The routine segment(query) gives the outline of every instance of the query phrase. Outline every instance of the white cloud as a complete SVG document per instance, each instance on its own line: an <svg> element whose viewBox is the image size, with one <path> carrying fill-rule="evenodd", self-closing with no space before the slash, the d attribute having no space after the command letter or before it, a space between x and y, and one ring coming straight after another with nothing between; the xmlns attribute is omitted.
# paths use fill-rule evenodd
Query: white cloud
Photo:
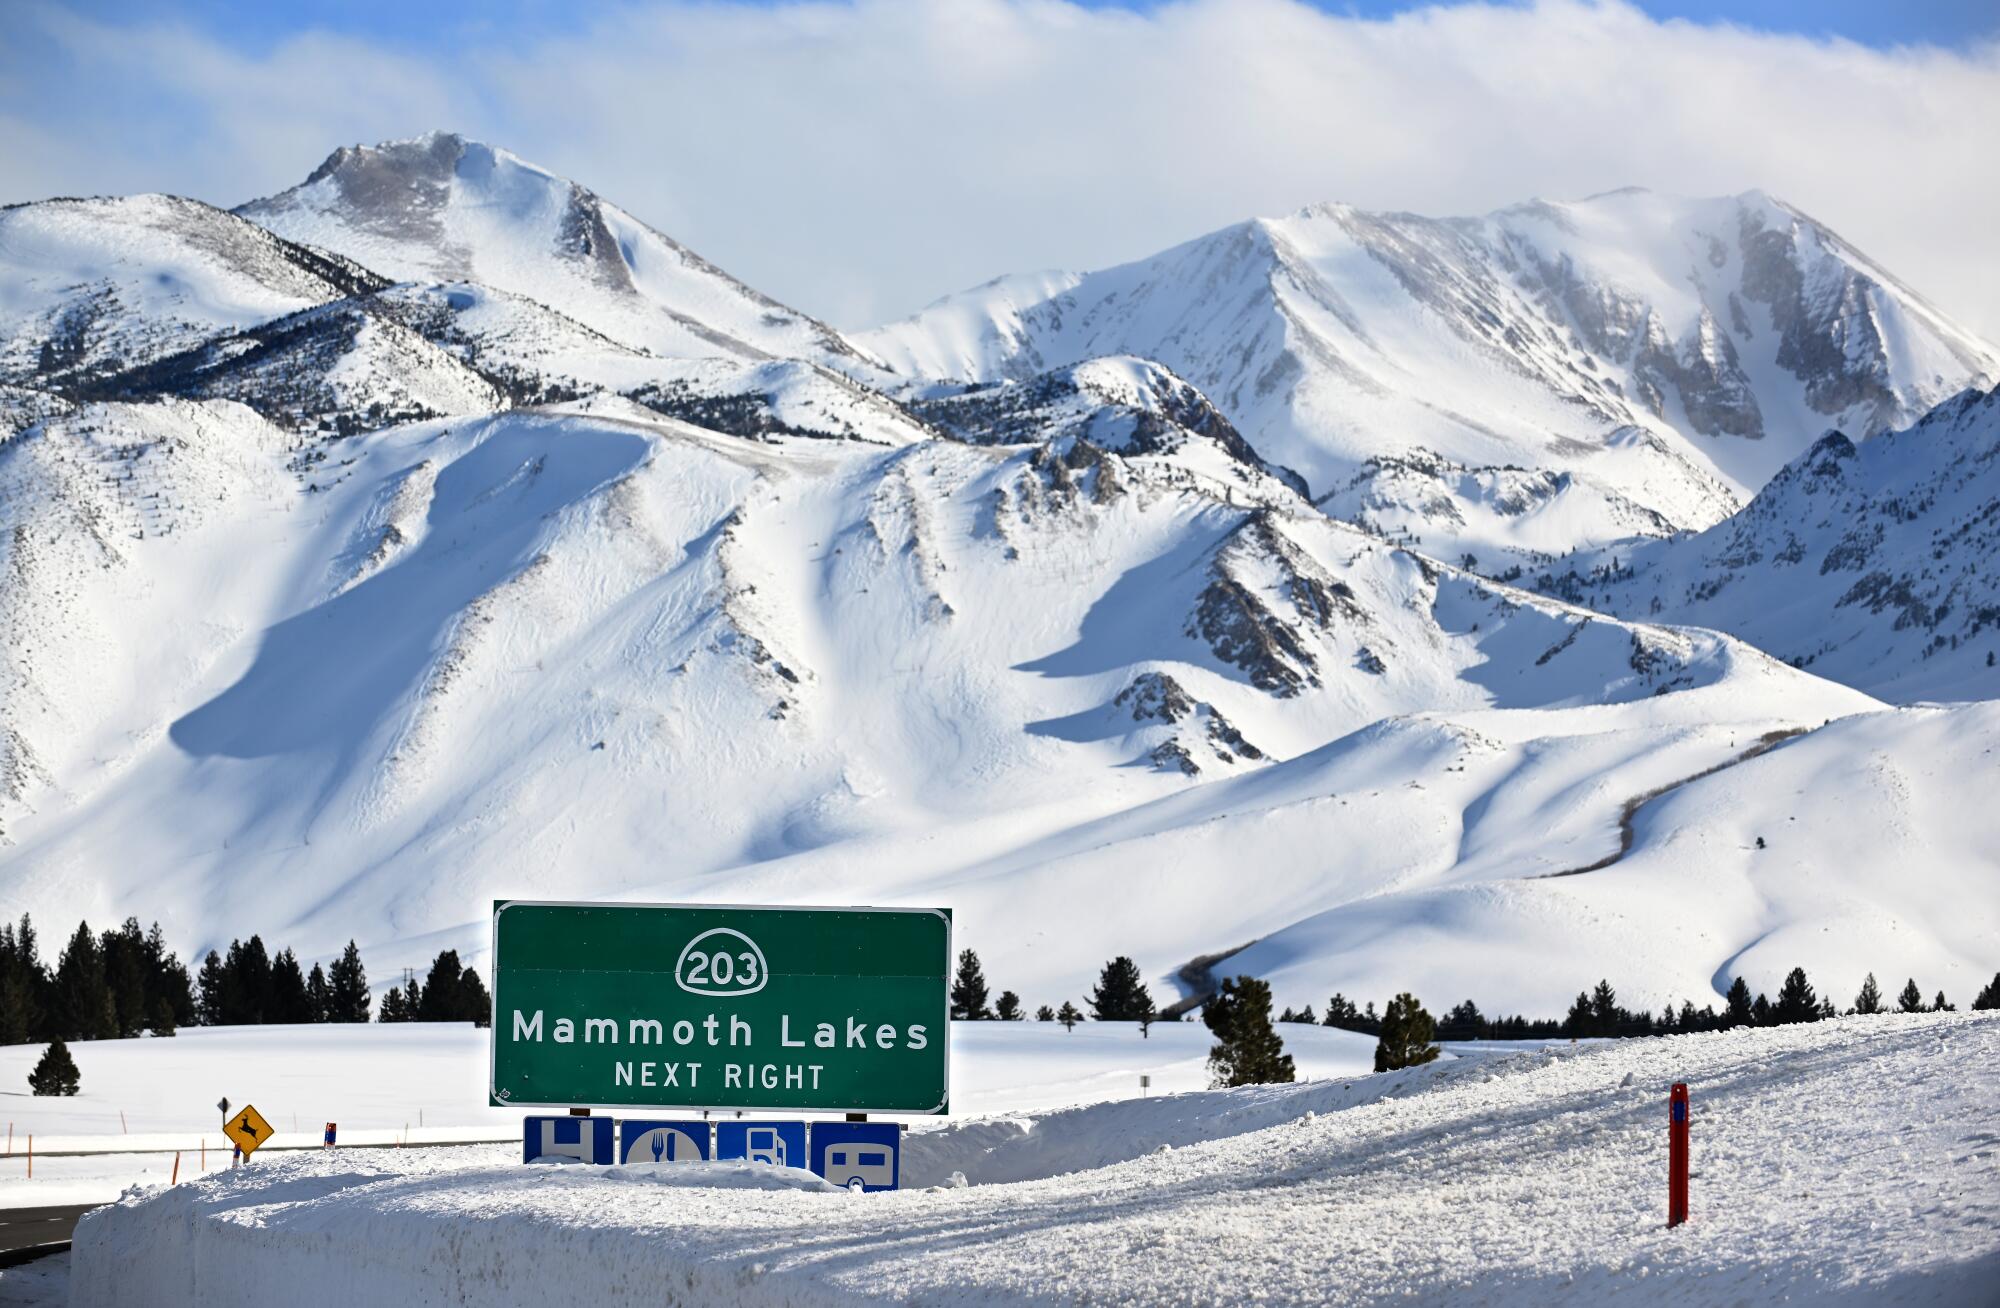
<svg viewBox="0 0 2000 1308"><path fill-rule="evenodd" d="M253 56L182 28L124 30L62 20L62 42L86 77L120 79L137 115L149 84L177 109L175 149L109 111L44 117L4 156L10 194L169 185L230 202L296 181L335 144L449 126L483 136L586 183L765 290L845 325L863 325L1005 270L1090 266L1136 257L1234 220L1327 199L1434 213L1477 212L1534 195L1576 196L1632 183L1697 195L1764 187L1822 218L1965 323L2000 339L2000 165L1987 139L2000 116L2000 45L1964 52L1894 50L1650 19L1626 6L1571 3L1421 10L1384 23L1329 15L1286 0L1193 0L1141 14L1033 0L868 0L849 6L639 5L576 36L438 54L388 53L351 40L309 35Z"/></svg>

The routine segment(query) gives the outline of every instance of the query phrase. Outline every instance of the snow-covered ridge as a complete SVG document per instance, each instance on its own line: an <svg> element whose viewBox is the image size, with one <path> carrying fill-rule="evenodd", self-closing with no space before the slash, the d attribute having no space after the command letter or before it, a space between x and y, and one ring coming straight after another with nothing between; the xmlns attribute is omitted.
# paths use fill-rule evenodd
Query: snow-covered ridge
<svg viewBox="0 0 2000 1308"><path fill-rule="evenodd" d="M143 365L225 333L385 284L381 278L346 260L281 239L260 226L200 202L172 196L144 195L125 198L59 199L0 208L0 381L50 388Z"/></svg>
<svg viewBox="0 0 2000 1308"><path fill-rule="evenodd" d="M1226 228L1133 264L1043 283L1004 279L860 338L903 372L924 379L1015 380L1105 354L1154 358L1201 389L1265 458L1301 471L1317 494L1343 493L1379 460L1467 468L1474 477L1427 477L1418 503L1399 492L1386 524L1440 555L1493 559L1713 524L1831 424L1863 437L1906 424L1959 389L2000 379L2000 359L1818 223L1759 193L1702 201L1623 191L1575 203L1534 202L1476 219L1435 219L1327 205ZM1571 478L1562 514L1503 512L1482 479L1509 469Z"/></svg>
<svg viewBox="0 0 2000 1308"><path fill-rule="evenodd" d="M1991 564L2000 547L2000 390L1967 391L1906 429L1860 442L1831 432L1776 475L1744 510L1705 532L1658 541L1636 541L1567 558L1539 575L1539 587L1606 611L1728 630L1789 661L1896 701L2000 698L2000 575Z"/></svg>

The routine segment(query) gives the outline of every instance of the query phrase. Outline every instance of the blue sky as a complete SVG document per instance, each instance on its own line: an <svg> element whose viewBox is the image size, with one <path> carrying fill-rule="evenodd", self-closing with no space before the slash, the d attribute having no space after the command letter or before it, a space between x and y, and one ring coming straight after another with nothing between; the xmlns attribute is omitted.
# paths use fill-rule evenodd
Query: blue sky
<svg viewBox="0 0 2000 1308"><path fill-rule="evenodd" d="M242 45L271 44L308 27L346 33L418 49L489 35L550 35L584 30L595 18L618 11L622 5L551 0L349 0L195 0L191 3L162 3L158 0L70 0L69 9L112 22L171 14ZM2000 5L1988 0L1639 0L1637 7L1655 18L1730 23L1765 32L1841 37L1877 48L1916 42L1955 47L2000 34ZM1425 6L1405 0L1328 0L1315 6L1331 13L1378 19ZM1158 7L1140 0L1117 7L1145 9ZM1108 7L1099 0L1089 0L1087 7Z"/></svg>
<svg viewBox="0 0 2000 1308"><path fill-rule="evenodd" d="M1564 0L1420 7L1386 1L1180 0L1168 5L1080 5L1061 0L902 0L769 4L634 0L618 5L522 0L264 1L0 0L0 204L54 195L171 191L228 206L296 184L335 147L454 130L494 143L590 187L764 291L846 328L875 324L1001 273L1128 261L1234 222L1325 201L1436 214L1476 214L1533 197L1578 197L1633 184L1694 196L1765 189L1827 223L1963 322L2000 339L2000 168L1989 140L2000 115L2000 5L1831 0L1811 4Z"/></svg>

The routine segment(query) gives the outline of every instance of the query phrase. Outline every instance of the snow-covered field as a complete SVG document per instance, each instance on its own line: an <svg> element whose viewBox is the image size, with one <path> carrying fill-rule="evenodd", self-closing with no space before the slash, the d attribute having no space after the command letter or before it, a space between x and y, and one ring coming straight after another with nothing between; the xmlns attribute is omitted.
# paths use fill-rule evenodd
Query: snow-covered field
<svg viewBox="0 0 2000 1308"><path fill-rule="evenodd" d="M79 1225L70 1286L72 1305L227 1305L396 1303L837 1304L887 1298L935 1303L1708 1303L1792 1302L1990 1304L2000 1277L2000 1018L1985 1013L1850 1018L1810 1026L1528 1050L1446 1061L1408 1072L1120 1101L954 1126L911 1140L907 1190L868 1197L830 1191L814 1178L741 1164L528 1168L507 1148L273 1154L240 1171L130 1194ZM1665 1090L1678 1079L1693 1087L1693 1222L1665 1230Z"/></svg>
<svg viewBox="0 0 2000 1308"><path fill-rule="evenodd" d="M318 1146L323 1123L336 1121L343 1146L431 1144L518 1139L521 1113L486 1107L487 1032L462 1024L191 1028L173 1038L74 1043L83 1089L75 1098L36 1098L25 1093L26 1076L42 1047L0 1046L0 1106L14 1141L0 1164L0 1208L108 1201L132 1184L165 1182L180 1150L182 1178L209 1172L230 1162L214 1107L219 1098L255 1105L278 1131L270 1149ZM1131 1023L1083 1023L1068 1032L1055 1023L954 1023L952 1053L955 1116L1037 1112L1141 1094L1140 1076L1150 1077L1152 1095L1194 1090L1208 1084L1205 1059L1213 1038L1198 1022L1156 1023L1144 1037ZM1303 1076L1353 1076L1371 1067L1372 1039L1327 1028L1287 1025L1280 1028ZM27 1142L34 1135L34 1179L27 1178Z"/></svg>

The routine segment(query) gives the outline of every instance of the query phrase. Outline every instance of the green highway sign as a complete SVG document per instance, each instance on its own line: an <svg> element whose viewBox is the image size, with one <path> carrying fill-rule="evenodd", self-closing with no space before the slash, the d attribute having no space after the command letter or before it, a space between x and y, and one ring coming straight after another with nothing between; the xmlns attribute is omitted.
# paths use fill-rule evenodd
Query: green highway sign
<svg viewBox="0 0 2000 1308"><path fill-rule="evenodd" d="M943 1114L948 1109L950 912L944 909L762 907L503 901L494 907L490 1100L496 1106L603 1106Z"/></svg>

